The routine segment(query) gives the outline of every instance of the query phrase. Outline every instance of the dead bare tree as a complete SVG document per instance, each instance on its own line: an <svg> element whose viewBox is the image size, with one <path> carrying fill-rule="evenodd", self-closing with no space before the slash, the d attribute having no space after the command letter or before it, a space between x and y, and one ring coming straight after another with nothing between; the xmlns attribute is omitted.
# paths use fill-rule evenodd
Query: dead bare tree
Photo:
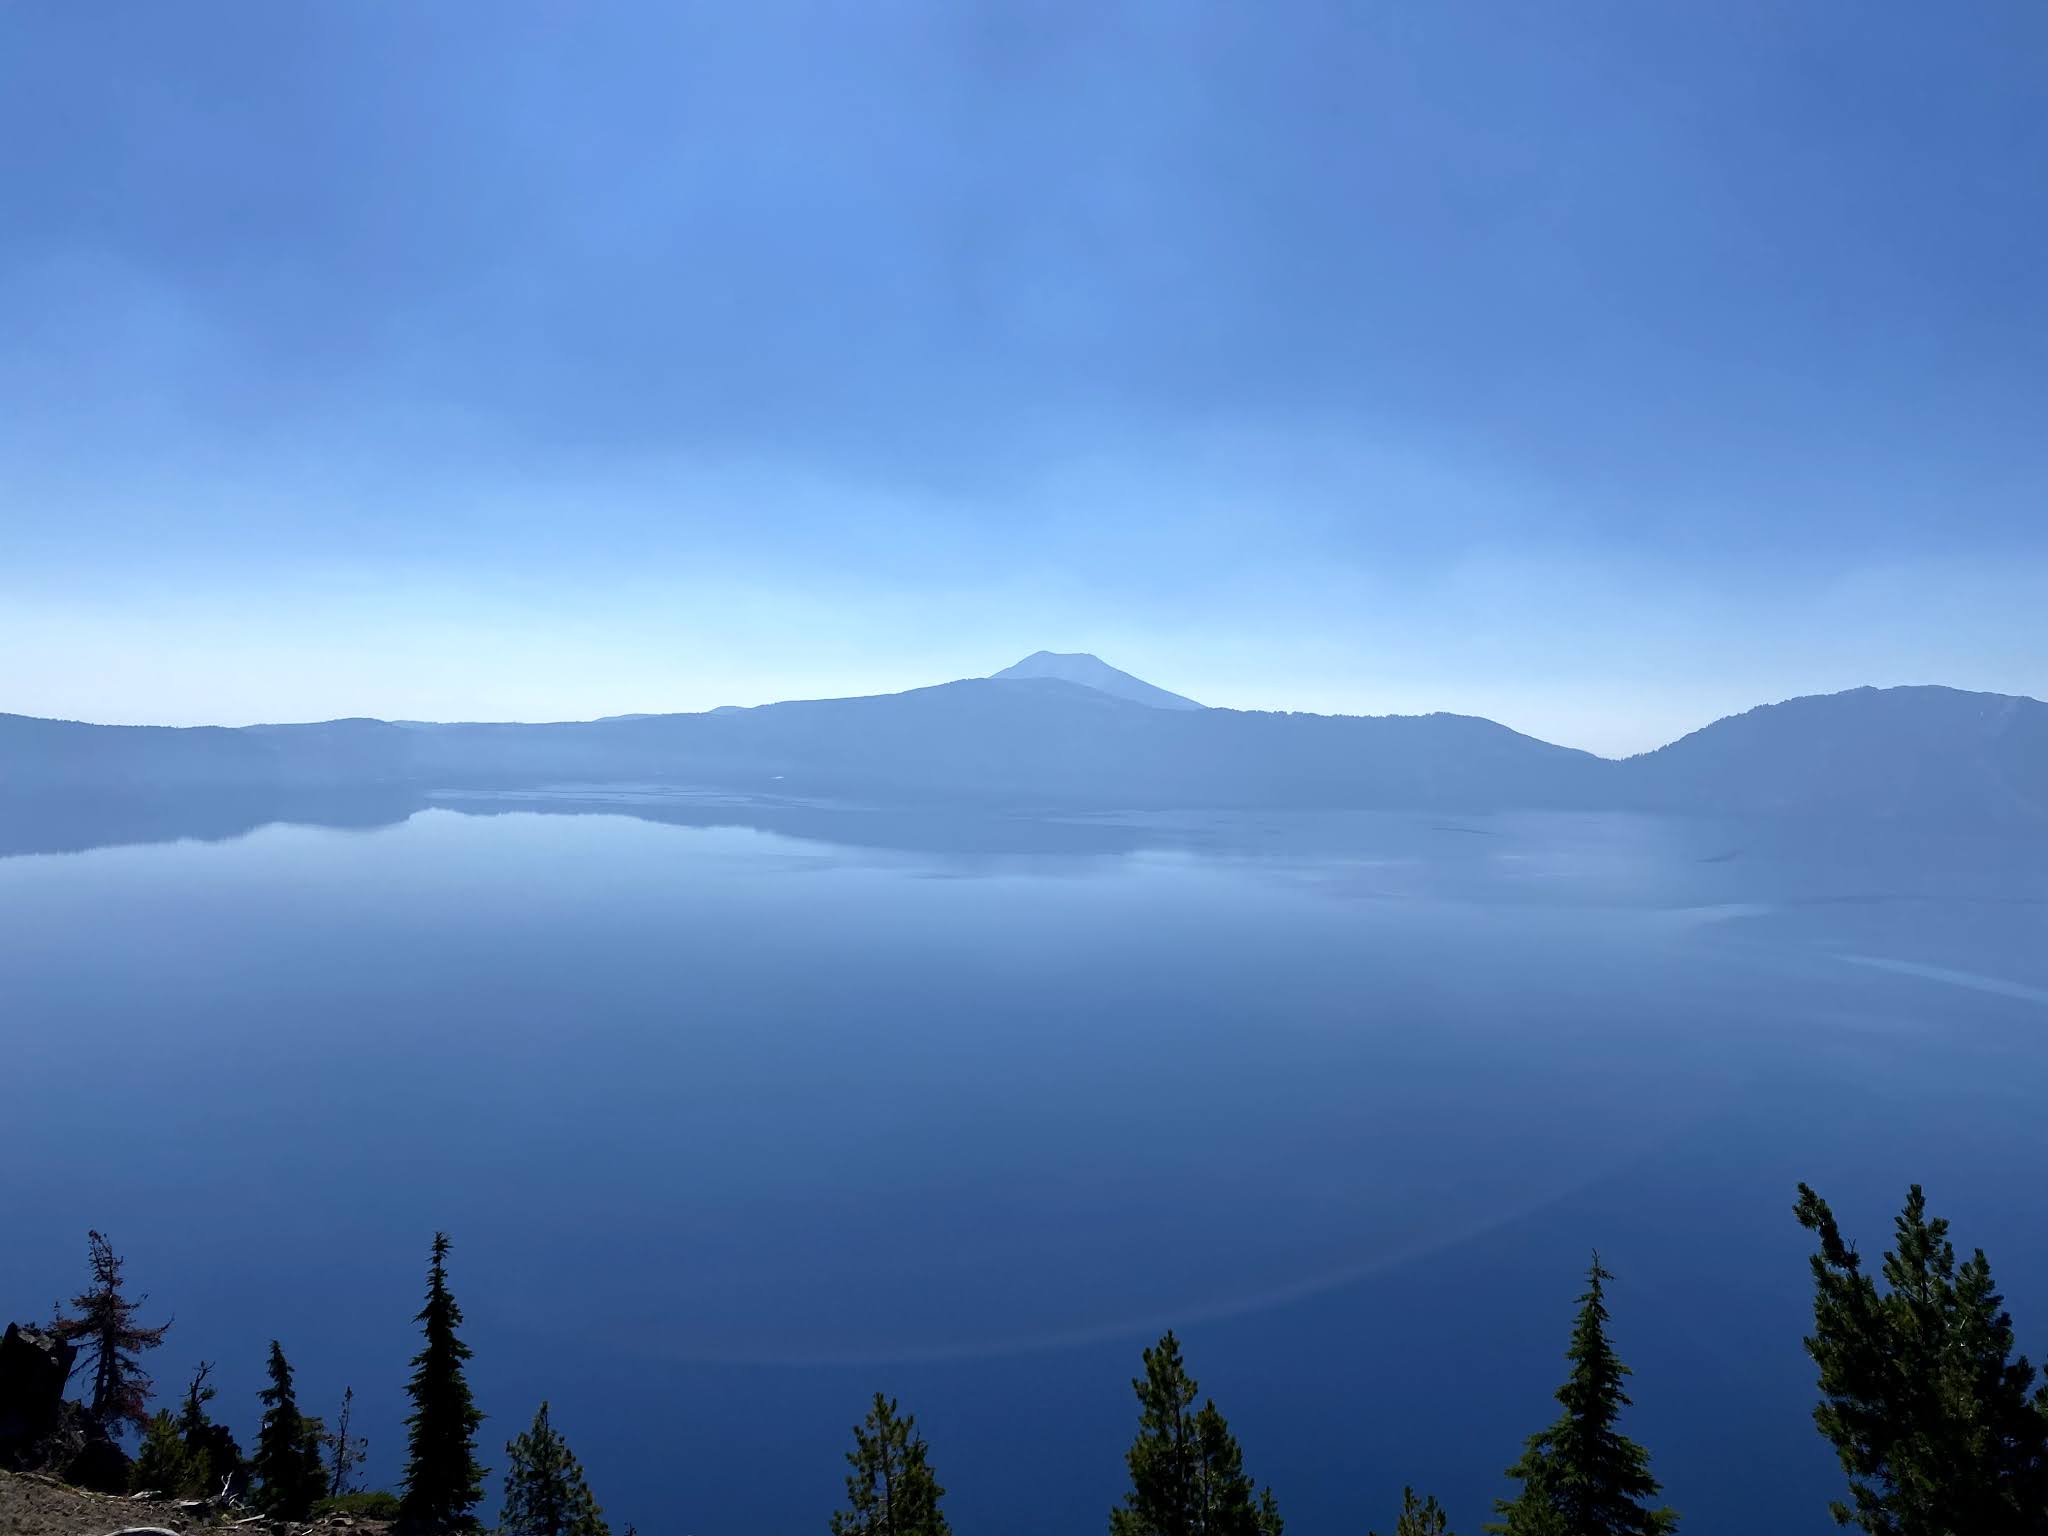
<svg viewBox="0 0 2048 1536"><path fill-rule="evenodd" d="M349 1491L349 1483L355 1471L367 1457L367 1440L350 1435L353 1394L352 1389L346 1386L335 1428L322 1436L330 1455L330 1497L338 1498Z"/></svg>

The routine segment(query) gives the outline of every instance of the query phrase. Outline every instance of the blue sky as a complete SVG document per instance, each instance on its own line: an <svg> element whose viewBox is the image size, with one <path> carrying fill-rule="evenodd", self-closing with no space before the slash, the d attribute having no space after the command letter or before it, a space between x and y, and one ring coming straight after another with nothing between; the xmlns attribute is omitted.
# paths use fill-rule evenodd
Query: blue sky
<svg viewBox="0 0 2048 1536"><path fill-rule="evenodd" d="M0 13L0 710L169 723L337 716L555 718L892 688L992 670L1035 648L1085 649L1207 703L1350 711L1467 710L1596 751L1633 751L1760 700L1875 681L2048 691L2048 6L1871 4L1078 4L124 5L29 0Z"/></svg>

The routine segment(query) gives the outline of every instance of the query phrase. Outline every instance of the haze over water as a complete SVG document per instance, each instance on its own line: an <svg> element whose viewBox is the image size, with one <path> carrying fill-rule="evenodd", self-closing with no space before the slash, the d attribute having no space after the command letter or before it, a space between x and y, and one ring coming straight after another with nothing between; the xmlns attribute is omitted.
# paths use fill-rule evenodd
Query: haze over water
<svg viewBox="0 0 2048 1536"><path fill-rule="evenodd" d="M262 1341L284 1341L310 1412L354 1386L376 1481L396 1474L403 1383L427 1237L448 1227L493 1450L548 1396L618 1528L710 1533L819 1528L837 1499L844 1433L878 1386L920 1415L960 1530L1097 1529L1120 1489L1139 1348L1170 1324L1299 1531L1383 1525L1404 1480L1438 1491L1460 1530L1478 1525L1525 1433L1548 1418L1580 1270L1595 1244L1620 1278L1611 1298L1643 1438L1690 1529L1823 1532L1839 1473L1810 1424L1805 1242L1788 1213L1795 1180L1817 1184L1874 1254L1909 1180L1990 1253L2023 1330L2048 1310L2048 1235L2024 1216L2048 1153L2048 842L2033 834L1775 828L1629 817L1195 816L1043 822L812 809L802 837L788 808L730 806L724 827L661 824L672 791L469 797L369 831L278 824L220 842L167 842L0 858L0 992L10 1023L0 1147L11 1196L0 1311L30 1318L74 1287L86 1224L114 1233L156 1315L178 1316L157 1372L169 1392L198 1358L218 1359L230 1421L253 1429Z"/></svg>

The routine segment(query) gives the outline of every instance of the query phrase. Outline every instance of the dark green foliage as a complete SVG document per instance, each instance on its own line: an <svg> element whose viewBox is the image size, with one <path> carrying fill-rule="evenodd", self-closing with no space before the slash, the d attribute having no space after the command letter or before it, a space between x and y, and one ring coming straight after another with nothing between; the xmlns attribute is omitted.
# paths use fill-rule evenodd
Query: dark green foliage
<svg viewBox="0 0 2048 1536"><path fill-rule="evenodd" d="M1424 1500L1418 1500L1412 1487L1404 1487L1402 1509L1392 1536L1453 1536L1448 1527L1447 1515L1433 1495Z"/></svg>
<svg viewBox="0 0 2048 1536"><path fill-rule="evenodd" d="M178 1422L187 1460L187 1477L182 1491L210 1497L245 1494L251 1475L237 1442L228 1427L210 1420L204 1406L214 1398L217 1390L208 1384L212 1363L201 1361L188 1385Z"/></svg>
<svg viewBox="0 0 2048 1536"><path fill-rule="evenodd" d="M313 1512L316 1518L336 1514L388 1522L397 1521L400 1513L400 1500L396 1494L383 1490L364 1490L326 1497L316 1502Z"/></svg>
<svg viewBox="0 0 2048 1536"><path fill-rule="evenodd" d="M580 1463L551 1423L548 1403L543 1400L528 1431L510 1440L499 1529L501 1536L609 1536L609 1530L587 1486Z"/></svg>
<svg viewBox="0 0 2048 1536"><path fill-rule="evenodd" d="M143 1428L149 1422L147 1403L153 1391L153 1379L140 1367L140 1352L160 1346L170 1323L151 1328L140 1326L135 1317L147 1295L131 1301L121 1291L124 1259L114 1253L107 1238L97 1231L89 1231L89 1258L93 1284L70 1302L78 1316L58 1316L51 1325L59 1337L82 1346L81 1365L90 1371L91 1385L85 1407L100 1428L117 1439L127 1428Z"/></svg>
<svg viewBox="0 0 2048 1536"><path fill-rule="evenodd" d="M1143 1354L1145 1374L1131 1383L1141 1407L1139 1431L1126 1457L1131 1483L1123 1505L1110 1513L1111 1536L1275 1536L1282 1524L1269 1489L1257 1495L1243 1469L1241 1450L1212 1400L1192 1412L1199 1388L1185 1368L1176 1336L1171 1331Z"/></svg>
<svg viewBox="0 0 2048 1536"><path fill-rule="evenodd" d="M1660 1491L1645 1449L1618 1431L1619 1411L1631 1403L1622 1386L1629 1372L1607 1340L1604 1282L1614 1277L1601 1266L1597 1252L1589 1268L1589 1287L1582 1295L1567 1357L1571 1368L1556 1396L1564 1410L1552 1425L1530 1438L1523 1456L1507 1473L1524 1485L1515 1499L1496 1501L1501 1520L1484 1528L1506 1536L1660 1536L1677 1528L1677 1517L1669 1508L1646 1506Z"/></svg>
<svg viewBox="0 0 2048 1536"><path fill-rule="evenodd" d="M1194 1495L1191 1507L1195 1530L1231 1533L1257 1533L1259 1524L1257 1500L1251 1483L1244 1473L1241 1449L1212 1401L1206 1401L1194 1417Z"/></svg>
<svg viewBox="0 0 2048 1536"><path fill-rule="evenodd" d="M475 1459L475 1434L484 1417L475 1406L463 1369L472 1352L456 1335L463 1316L447 1285L446 1258L450 1244L445 1233L436 1233L433 1243L427 1297L415 1320L421 1324L426 1343L413 1360L414 1371L407 1390L414 1408L406 1421L410 1437L401 1520L408 1530L423 1533L460 1532L478 1529L473 1510L482 1498L484 1470Z"/></svg>
<svg viewBox="0 0 2048 1536"><path fill-rule="evenodd" d="M1850 1501L1831 1505L1835 1518L1878 1536L2032 1536L2048 1529L2048 1391L2031 1393L2035 1372L2024 1356L2013 1356L2014 1333L1982 1250L1958 1267L1946 1220L1928 1218L1921 1186L1912 1186L1882 1264L1883 1292L1841 1234L1829 1207L1803 1183L1794 1214L1820 1241L1810 1263L1815 1284L1814 1333L1804 1342L1818 1369L1822 1400L1813 1414L1822 1434L1833 1444L1849 1481Z"/></svg>
<svg viewBox="0 0 2048 1536"><path fill-rule="evenodd" d="M945 1490L936 1481L924 1439L916 1432L914 1415L899 1415L896 1401L877 1391L864 1422L854 1427L855 1447L846 1456L850 1469L846 1477L848 1508L834 1513L829 1524L834 1536L948 1536L949 1526L940 1505Z"/></svg>
<svg viewBox="0 0 2048 1536"><path fill-rule="evenodd" d="M1198 1385L1187 1375L1176 1336L1170 1330L1160 1342L1143 1353L1144 1376L1132 1382L1141 1407L1139 1433L1125 1456L1131 1483L1123 1507L1111 1511L1111 1536L1186 1536L1191 1529L1193 1445L1190 1412Z"/></svg>
<svg viewBox="0 0 2048 1536"><path fill-rule="evenodd" d="M160 1410L147 1422L136 1458L130 1470L131 1487L136 1491L175 1494L186 1491L192 1476L191 1460L180 1432L177 1418L167 1410Z"/></svg>
<svg viewBox="0 0 2048 1536"><path fill-rule="evenodd" d="M309 1517L314 1502L326 1493L326 1474L322 1463L319 1421L307 1419L297 1408L291 1369L277 1341L272 1341L268 1365L269 1386L258 1395L265 1406L251 1468L258 1484L252 1499L260 1511L277 1519L300 1521Z"/></svg>

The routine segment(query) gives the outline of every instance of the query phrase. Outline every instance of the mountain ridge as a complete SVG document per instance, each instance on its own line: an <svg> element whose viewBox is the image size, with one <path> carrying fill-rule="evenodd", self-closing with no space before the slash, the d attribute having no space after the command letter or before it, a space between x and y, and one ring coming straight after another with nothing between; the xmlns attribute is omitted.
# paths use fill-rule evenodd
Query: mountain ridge
<svg viewBox="0 0 2048 1536"><path fill-rule="evenodd" d="M1077 810L1188 808L1639 811L1682 814L1816 815L2048 824L2048 707L2039 700L1922 685L1803 696L1733 714L1647 753L1616 760L1542 741L1481 717L1452 714L1348 716L1156 705L1060 677L996 675L883 694L557 723L467 722L401 724L368 718L239 727L117 726L0 715L0 793L22 795L87 790L134 794L231 787L298 790L402 785L446 789L550 783L668 782L808 798Z"/></svg>

